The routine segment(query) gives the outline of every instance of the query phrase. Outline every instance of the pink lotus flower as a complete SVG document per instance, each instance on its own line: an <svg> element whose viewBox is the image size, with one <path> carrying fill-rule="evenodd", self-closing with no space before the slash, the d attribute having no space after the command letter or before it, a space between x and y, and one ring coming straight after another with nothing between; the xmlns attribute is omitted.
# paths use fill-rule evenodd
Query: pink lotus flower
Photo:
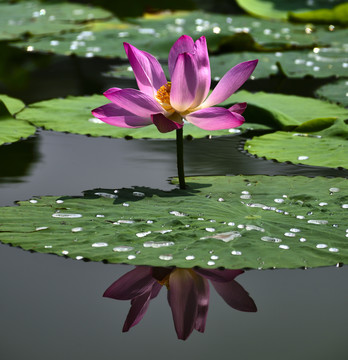
<svg viewBox="0 0 348 360"><path fill-rule="evenodd" d="M209 289L208 278L219 294L229 306L241 311L254 312L257 310L253 300L249 297L248 293L233 279L244 272L241 270L217 270L195 269L169 268L142 266L138 266L124 275L110 286L105 292L103 296L119 300L131 300L131 307L123 327L123 332L127 332L132 327L139 323L145 314L149 305L150 300L156 297L164 284L168 289L168 302L171 308L176 332L179 339L186 340L194 329L204 333L209 303Z"/></svg>
<svg viewBox="0 0 348 360"><path fill-rule="evenodd" d="M135 75L139 90L114 88L108 90L103 94L112 102L92 110L94 116L107 123L118 127L137 128L155 124L159 131L163 133L182 128L184 119L193 124L205 130L214 130L234 128L241 125L244 121L242 114L246 107L246 103L235 104L228 109L214 106L224 101L240 88L249 77L257 65L257 60L243 62L230 69L221 79L211 94L207 97L211 83L210 65L206 41L204 35L195 41L189 36L183 34L174 44L169 53L168 63L171 82L167 82L163 69L155 57L144 51L139 50L128 43L124 43L125 50Z"/></svg>

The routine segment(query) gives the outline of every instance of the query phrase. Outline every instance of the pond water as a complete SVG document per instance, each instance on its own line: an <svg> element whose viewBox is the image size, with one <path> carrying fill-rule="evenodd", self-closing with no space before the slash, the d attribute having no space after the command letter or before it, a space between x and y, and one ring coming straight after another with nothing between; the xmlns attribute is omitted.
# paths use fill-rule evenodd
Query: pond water
<svg viewBox="0 0 348 360"><path fill-rule="evenodd" d="M250 294L259 309L256 313L245 313L229 308L216 293L212 290L206 330L204 334L194 332L186 342L177 340L166 296L166 290L162 289L159 297L153 300L142 322L128 333L120 332L129 307L129 301L116 301L101 297L106 288L121 275L130 270L130 266L78 261L56 256L27 252L20 249L0 244L0 306L2 310L0 332L0 357L7 360L28 359L99 359L103 358L188 359L195 357L201 359L233 357L244 359L321 359L344 358L347 353L346 334L348 319L347 305L348 301L347 266L301 270L277 270L247 271L236 279ZM168 179L176 174L174 141L160 141L95 138L40 130L33 138L13 144L0 147L0 206L12 205L14 201L45 195L80 195L82 191L97 188L119 188L139 185L166 190L173 188ZM348 171L282 164L254 158L238 151L245 137L234 137L185 141L185 167L187 175L246 174L325 176L347 177ZM26 84L19 87L12 85L6 89L8 94L30 102L58 96L98 93L111 86L134 86L134 82L118 84L114 80L100 77L100 73L111 62L95 59L80 61L79 72L74 71L77 60L50 56L43 69L30 72Z"/></svg>

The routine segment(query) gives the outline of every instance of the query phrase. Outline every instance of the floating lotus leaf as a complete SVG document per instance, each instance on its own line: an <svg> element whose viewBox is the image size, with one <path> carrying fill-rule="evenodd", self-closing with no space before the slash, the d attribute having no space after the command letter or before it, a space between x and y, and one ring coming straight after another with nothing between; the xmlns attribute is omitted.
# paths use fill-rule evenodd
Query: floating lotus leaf
<svg viewBox="0 0 348 360"><path fill-rule="evenodd" d="M312 47L319 44L324 44L315 32L308 32L305 25L289 24L253 18L248 16L211 14L198 11L190 12L180 12L159 14L140 18L127 19L129 22L121 22L117 19L106 22L94 22L81 32L60 34L32 39L30 45L34 51L52 52L63 55L94 56L127 58L123 49L123 42L126 41L139 48L147 51L162 59L167 59L169 50L174 42L183 34L191 35L194 39L204 35L207 39L209 52L250 51L278 51ZM15 42L14 46L27 48L28 42Z"/></svg>
<svg viewBox="0 0 348 360"><path fill-rule="evenodd" d="M13 4L0 3L0 40L12 40L20 38L23 35L45 35L69 31L75 31L84 27L80 23L97 19L107 19L113 15L109 12L99 8L95 8L80 4L61 3L57 4L42 3L35 1L25 1ZM31 45L26 42L27 46Z"/></svg>
<svg viewBox="0 0 348 360"><path fill-rule="evenodd" d="M335 124L319 132L312 133L284 132L279 131L274 133L256 137L246 142L245 149L253 154L270 159L275 159L281 162L290 161L293 163L300 163L315 166L337 167L348 168L348 125L342 120L336 120Z"/></svg>
<svg viewBox="0 0 348 360"><path fill-rule="evenodd" d="M325 0L305 1L301 0L286 1L282 0L236 0L239 6L251 15L260 17L264 18L277 19L281 19L285 20L288 19L289 12L293 12L298 13L305 12L316 9L326 8L330 8L345 1L343 0L333 0L329 1Z"/></svg>
<svg viewBox="0 0 348 360"><path fill-rule="evenodd" d="M212 77L221 77L227 69L232 65L230 64L257 58L260 61L253 75L255 79L265 78L272 74L282 73L288 77L295 78L301 78L308 75L319 78L334 76L347 76L348 70L348 56L346 51L343 47L327 48L314 47L313 51L292 51L286 52L264 53L247 52L232 54L226 54L211 57ZM346 35L348 38L348 30Z"/></svg>
<svg viewBox="0 0 348 360"><path fill-rule="evenodd" d="M150 138L175 139L175 132L164 133L160 133L154 125L136 129L122 128L109 125L93 117L90 110L109 102L103 95L95 95L93 96L73 97L71 96L64 99L55 99L38 102L31 105L18 114L17 118L28 121L34 124L38 127L42 127L49 130L95 136L107 136L117 138L127 137L140 138ZM203 130L191 124L186 124L184 128L184 134L198 138L213 135L217 136L234 134L237 130L235 129L228 130L208 131Z"/></svg>
<svg viewBox="0 0 348 360"><path fill-rule="evenodd" d="M0 208L0 241L34 251L64 255L77 259L157 266L177 266L186 268L191 266L236 268L313 267L348 262L347 225L345 221L348 209L348 183L346 179L309 178L301 177L236 176L232 177L196 177L187 179L190 187L186 190L174 190L167 192L146 188L121 189L117 191L101 189L85 192L84 197L44 197L22 202L17 206Z"/></svg>
<svg viewBox="0 0 348 360"><path fill-rule="evenodd" d="M313 23L328 24L337 24L341 25L346 26L348 25L348 3L344 3L337 5L331 9L326 8L314 10L301 13L296 13L290 12L289 17L290 20L293 21L309 23L309 22Z"/></svg>
<svg viewBox="0 0 348 360"><path fill-rule="evenodd" d="M11 143L27 137L34 134L37 129L26 121L20 120L14 118L13 115L23 109L25 105L23 102L17 99L9 97L5 95L0 95L0 145L7 143Z"/></svg>
<svg viewBox="0 0 348 360"><path fill-rule="evenodd" d="M190 124L184 124L184 134L192 136L196 138L205 137L210 135L217 136L233 134L241 130L266 128L271 129L284 129L293 128L309 120L319 117L328 117L343 118L347 117L348 110L327 102L308 98L273 94L259 93L253 94L246 91L240 91L232 96L221 105L228 106L236 102L248 102L248 107L245 113L246 123L238 129L211 131L206 131ZM104 96L100 95L93 96L71 97L64 99L55 99L43 101L32 104L17 115L18 119L25 120L37 126L50 130L96 136L108 136L118 138L122 137L175 139L175 132L161 134L154 125L136 129L131 129L115 127L102 122L91 115L91 110L108 102Z"/></svg>
<svg viewBox="0 0 348 360"><path fill-rule="evenodd" d="M268 77L280 73L288 77L295 78L300 78L309 75L319 78L334 76L347 76L348 72L348 55L344 43L340 43L331 48L327 47L322 48L316 47L312 50L293 51L281 52L255 52L250 51L238 52L234 52L218 55L210 55L211 75L213 80L218 80L232 67L236 64L249 60L258 59L259 63L252 75L252 79L259 79ZM105 75L119 78L134 78L133 72L129 64L115 66ZM343 32L348 39L348 30L342 30L335 33L340 35ZM166 64L162 65L168 77L168 70Z"/></svg>
<svg viewBox="0 0 348 360"><path fill-rule="evenodd" d="M317 95L326 99L333 102L341 104L344 106L348 106L348 79L341 79L339 81L325 85L321 87L316 91Z"/></svg>
<svg viewBox="0 0 348 360"><path fill-rule="evenodd" d="M222 104L227 106L232 100L235 102L247 101L248 107L244 114L246 118L254 122L258 121L266 125L268 120L268 125L274 129L293 129L301 124L314 119L336 118L342 120L348 118L348 110L335 104L311 98L278 94L271 94L260 92L252 94L246 91L240 91L233 95ZM260 109L257 115L257 109Z"/></svg>

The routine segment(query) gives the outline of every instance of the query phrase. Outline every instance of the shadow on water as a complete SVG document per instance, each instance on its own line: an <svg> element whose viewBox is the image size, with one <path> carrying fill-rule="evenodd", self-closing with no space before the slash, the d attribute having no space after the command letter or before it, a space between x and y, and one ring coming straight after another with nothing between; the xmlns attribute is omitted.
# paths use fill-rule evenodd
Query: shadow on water
<svg viewBox="0 0 348 360"><path fill-rule="evenodd" d="M32 137L24 141L20 141L12 144L0 146L0 157L1 161L0 172L0 183L13 182L21 182L23 177L30 175L35 164L39 162L41 158L39 151L39 139L36 137Z"/></svg>

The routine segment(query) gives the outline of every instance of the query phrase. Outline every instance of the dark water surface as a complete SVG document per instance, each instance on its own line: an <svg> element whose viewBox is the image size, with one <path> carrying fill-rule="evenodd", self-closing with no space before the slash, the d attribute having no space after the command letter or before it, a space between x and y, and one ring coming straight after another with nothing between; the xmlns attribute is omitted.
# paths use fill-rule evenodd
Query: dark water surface
<svg viewBox="0 0 348 360"><path fill-rule="evenodd" d="M346 337L348 320L348 266L302 270L275 270L249 271L235 279L248 291L258 307L258 313L242 313L228 307L212 289L206 330L204 334L194 332L186 342L177 340L166 296L166 288L162 289L159 297L153 300L143 321L125 335L121 331L130 303L102 298L103 291L121 275L130 270L130 266L78 261L52 255L33 253L1 244L0 249L0 359L8 360L31 359L39 360L78 359L221 359L225 358L248 359L345 359L348 353ZM170 190L168 178L176 175L175 143L171 141L155 141L96 138L40 130L37 135L28 140L0 147L0 206L10 206L16 201L44 195L79 195L85 190L96 188L119 188L139 185ZM238 151L244 138L236 137L185 141L186 175L263 174L267 175L348 176L348 172L344 171L277 163L253 158ZM100 92L110 86L121 86L108 79L100 79L100 70L105 68L105 62L96 60L76 65L76 60L64 60L56 58L41 71L32 71L24 87L9 86L1 90L29 102L59 96ZM78 78L74 66L78 66L80 70ZM58 78L56 69L63 75Z"/></svg>

